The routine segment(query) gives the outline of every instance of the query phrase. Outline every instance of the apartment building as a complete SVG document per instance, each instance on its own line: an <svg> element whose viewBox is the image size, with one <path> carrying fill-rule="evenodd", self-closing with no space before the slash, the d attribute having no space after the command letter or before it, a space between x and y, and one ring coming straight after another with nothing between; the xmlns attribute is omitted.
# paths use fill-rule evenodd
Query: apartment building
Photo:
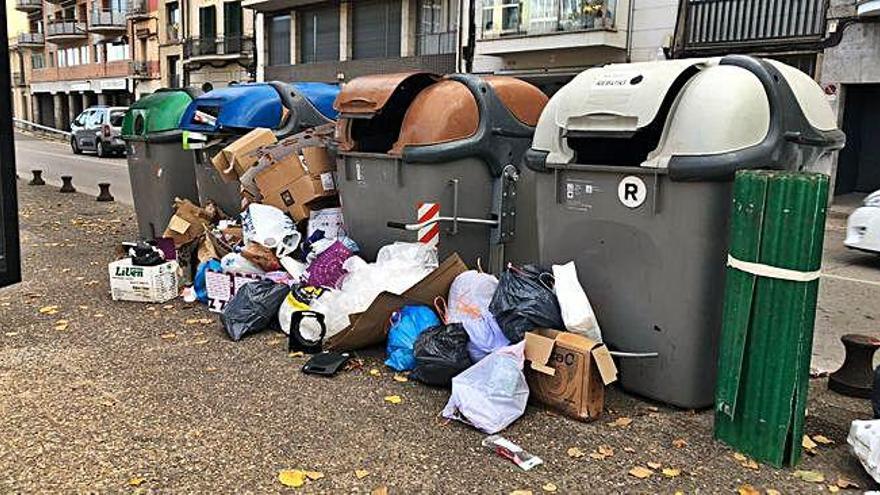
<svg viewBox="0 0 880 495"><path fill-rule="evenodd" d="M15 103L29 119L48 126L66 129L80 112L91 105L127 105L140 95L155 91L159 86L157 29L153 20L158 0L80 0L16 0L15 9L27 14L28 28L15 38L17 61L26 95L15 93Z"/></svg>
<svg viewBox="0 0 880 495"><path fill-rule="evenodd" d="M175 44L169 42L171 36L166 36L166 45L163 58L168 66L165 73L168 80L182 76L182 85L200 87L205 90L222 87L232 83L254 81L256 73L255 38L255 18L253 12L244 8L240 0L165 0L165 19L166 33L176 35L180 46L179 56ZM184 32L175 31L181 25Z"/></svg>
<svg viewBox="0 0 880 495"><path fill-rule="evenodd" d="M368 74L420 70L448 73L457 72L459 48L462 44L460 25L462 20L461 0L368 0L346 1L284 0L243 0L244 7L256 13L258 29L257 48L259 75L264 80L338 82Z"/></svg>
<svg viewBox="0 0 880 495"><path fill-rule="evenodd" d="M821 60L819 80L838 114L839 123L847 136L847 145L838 155L836 165L835 194L868 193L880 189L880 138L880 122L877 118L880 113L880 37L880 0L831 0L828 17L829 35Z"/></svg>

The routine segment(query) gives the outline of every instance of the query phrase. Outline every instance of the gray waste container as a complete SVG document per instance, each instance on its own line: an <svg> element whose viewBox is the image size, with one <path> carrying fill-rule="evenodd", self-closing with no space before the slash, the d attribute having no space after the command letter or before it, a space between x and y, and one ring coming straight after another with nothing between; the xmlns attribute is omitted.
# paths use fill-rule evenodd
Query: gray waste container
<svg viewBox="0 0 880 495"><path fill-rule="evenodd" d="M523 247L525 254L537 249L537 260L545 265L575 260L581 281L593 305L606 342L613 351L633 354L619 357L620 385L632 392L683 408L700 408L712 405L722 310L732 178L738 168L800 169L814 166L845 140L819 86L804 73L778 62L741 56L730 57L611 65L583 72L551 98L541 117L520 183L521 201L535 205L537 225L535 244Z"/></svg>
<svg viewBox="0 0 880 495"><path fill-rule="evenodd" d="M530 145L536 122L547 99L535 86L510 77L482 77L471 75L451 75L441 79L425 72L368 76L354 79L344 87L337 98L335 107L340 113L337 128L339 167L338 187L348 234L358 242L363 256L372 259L381 246L398 241L439 240L440 258L457 251L472 266L479 258L487 269L501 262L503 245L516 235L514 204L518 162Z"/></svg>
<svg viewBox="0 0 880 495"><path fill-rule="evenodd" d="M197 202L198 196L194 171L191 165L190 153L182 149L181 138L182 132L178 127L182 115L192 100L202 93L198 90L188 89L162 89L135 102L127 111L122 124L122 135L127 145L127 159L132 193L140 237L150 239L161 236L174 212L173 200L177 197Z"/></svg>
<svg viewBox="0 0 880 495"><path fill-rule="evenodd" d="M197 133L205 138L204 146L193 150L193 157L200 202L212 200L229 214L237 215L241 203L239 181L225 182L212 164L210 159L237 138L256 128L271 128L278 138L283 138L309 128L333 122L333 115L323 113L319 107L327 91L338 92L338 85L316 83L307 86L274 82L238 84L208 92L192 102L181 119L181 128L191 133ZM312 96L320 92L321 99Z"/></svg>

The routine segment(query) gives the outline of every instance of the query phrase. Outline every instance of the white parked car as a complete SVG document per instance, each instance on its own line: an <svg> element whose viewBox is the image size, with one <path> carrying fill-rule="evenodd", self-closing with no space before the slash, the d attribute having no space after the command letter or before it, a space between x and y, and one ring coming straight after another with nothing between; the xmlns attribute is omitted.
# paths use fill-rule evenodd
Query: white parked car
<svg viewBox="0 0 880 495"><path fill-rule="evenodd" d="M847 247L870 252L880 253L880 190L872 193L865 198L863 206L855 210L850 216L847 223L847 233L844 243Z"/></svg>

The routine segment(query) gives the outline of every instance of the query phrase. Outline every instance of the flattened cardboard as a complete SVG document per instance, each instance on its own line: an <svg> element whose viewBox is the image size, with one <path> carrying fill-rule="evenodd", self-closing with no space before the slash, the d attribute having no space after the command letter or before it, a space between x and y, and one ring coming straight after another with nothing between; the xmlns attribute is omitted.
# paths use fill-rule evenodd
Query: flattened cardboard
<svg viewBox="0 0 880 495"><path fill-rule="evenodd" d="M617 379L617 369L606 347L602 344L594 342L581 335L549 329L536 329L525 334L525 359L531 363L524 371L530 388L530 397L575 419L582 420L591 420L600 416L604 406L604 390L606 385Z"/></svg>
<svg viewBox="0 0 880 495"><path fill-rule="evenodd" d="M163 236L172 239L176 248L200 238L205 231L205 224L211 224L211 214L204 209L197 206L188 200L177 201L175 214L171 218Z"/></svg>
<svg viewBox="0 0 880 495"><path fill-rule="evenodd" d="M324 345L327 350L352 351L383 343L386 340L391 314L407 304L424 304L433 306L436 296L446 297L453 280L462 273L467 271L467 267L458 254L452 254L435 269L412 287L400 296L387 291L380 294L363 313L349 315L351 324L339 333L329 338Z"/></svg>
<svg viewBox="0 0 880 495"><path fill-rule="evenodd" d="M259 154L256 152L259 147L276 143L277 139L271 130L264 128L256 128L236 140L224 148L222 152L227 163L232 166L237 177L242 175L259 161Z"/></svg>

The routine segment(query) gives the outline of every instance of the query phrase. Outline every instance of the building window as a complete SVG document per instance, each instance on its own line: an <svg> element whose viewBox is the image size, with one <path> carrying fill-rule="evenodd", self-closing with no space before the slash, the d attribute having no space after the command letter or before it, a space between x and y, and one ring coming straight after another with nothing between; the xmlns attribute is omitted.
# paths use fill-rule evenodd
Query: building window
<svg viewBox="0 0 880 495"><path fill-rule="evenodd" d="M279 15L271 18L269 29L269 58L268 56L269 65L275 66L282 65L289 65L291 62L291 52L290 48L291 34L290 30L291 24L291 15Z"/></svg>
<svg viewBox="0 0 880 495"><path fill-rule="evenodd" d="M454 0L419 0L417 12L418 20L416 36L417 40L417 55L427 55L449 53L455 53L457 45L458 1Z"/></svg>
<svg viewBox="0 0 880 495"><path fill-rule="evenodd" d="M335 5L314 9L304 9L297 12L299 40L299 59L301 63L309 63L339 60L340 48L339 32L340 28L339 7Z"/></svg>
<svg viewBox="0 0 880 495"><path fill-rule="evenodd" d="M200 38L204 41L210 41L213 45L214 39L216 36L216 6L209 6L207 7L203 7L199 9L199 28Z"/></svg>
<svg viewBox="0 0 880 495"><path fill-rule="evenodd" d="M241 2L237 1L233 2L227 2L223 4L224 16L224 37L228 39L231 38L239 38L242 36L243 28L243 23Z"/></svg>
<svg viewBox="0 0 880 495"><path fill-rule="evenodd" d="M128 43L111 43L105 45L107 52L107 62L111 62L115 61L126 60L130 58L130 51Z"/></svg>
<svg viewBox="0 0 880 495"><path fill-rule="evenodd" d="M382 0L380 1L365 1L352 4L352 51L354 59L385 58L400 57L401 19L401 0Z"/></svg>
<svg viewBox="0 0 880 495"><path fill-rule="evenodd" d="M31 55L31 64L33 69L40 69L45 67L45 61L44 57L42 53L36 53Z"/></svg>

